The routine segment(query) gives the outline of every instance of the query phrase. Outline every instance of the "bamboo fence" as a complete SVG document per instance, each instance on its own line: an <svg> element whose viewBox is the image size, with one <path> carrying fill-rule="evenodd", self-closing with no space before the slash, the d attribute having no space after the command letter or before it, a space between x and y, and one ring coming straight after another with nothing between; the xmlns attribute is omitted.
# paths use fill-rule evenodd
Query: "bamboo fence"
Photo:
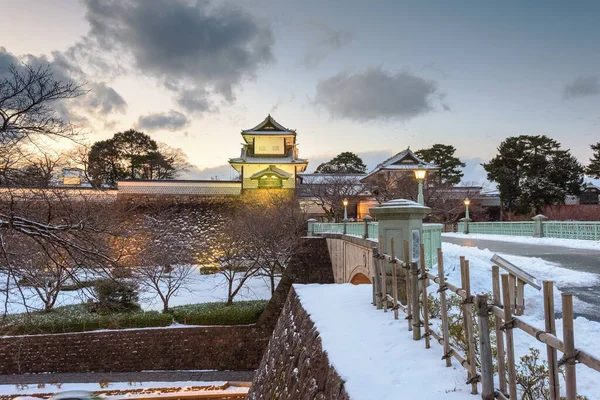
<svg viewBox="0 0 600 400"><path fill-rule="evenodd" d="M581 363L600 373L600 359L574 347L573 305L572 294L562 293L563 339L556 337L553 289L553 281L543 281L544 316L545 326L540 329L531 325L518 317L524 310L524 277L517 272L518 268L503 260L507 265L500 264L508 273L501 273L498 265L492 265L492 298L471 295L469 261L460 256L461 274L461 288L445 281L442 249L438 249L437 276L426 270L424 259L424 247L421 243L419 262L409 262L408 241L404 241L404 261L396 257L393 239L390 244L390 254L384 253L383 238L380 238L381 250L374 249L374 304L385 312L389 309L393 310L395 319L399 318L398 311L405 313L409 331L413 332L413 340L424 340L425 348L430 349L430 338L435 339L442 347L446 367L451 367L453 358L467 371L466 384L470 385L472 394L478 394L480 382L482 399L517 399L516 366L513 333L516 328L532 336L546 345L547 351L550 400L560 400L559 366L564 365L566 400L577 400L576 363ZM467 344L467 353L463 354L450 344L447 290L453 292L462 299L463 327ZM431 281L437 284L441 308L441 336L429 327L429 305L427 299L428 285ZM495 387L491 333L489 323L490 316L494 317L496 341L495 345L499 388ZM399 296L399 284L403 280L406 284L405 296ZM479 331L477 339L473 328L476 322ZM476 351L479 358L479 371L476 359ZM558 358L557 352L562 353L562 358Z"/></svg>

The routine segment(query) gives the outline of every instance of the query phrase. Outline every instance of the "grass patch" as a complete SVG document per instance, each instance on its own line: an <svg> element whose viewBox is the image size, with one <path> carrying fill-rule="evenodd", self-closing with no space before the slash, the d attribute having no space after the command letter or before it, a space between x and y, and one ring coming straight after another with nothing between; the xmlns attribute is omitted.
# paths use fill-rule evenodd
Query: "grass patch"
<svg viewBox="0 0 600 400"><path fill-rule="evenodd" d="M262 313L266 307L268 300L257 300L253 301L243 301L235 302L230 307L221 302L217 303L205 303L172 307L171 311L175 321L182 324L195 325L243 325L256 323Z"/></svg>
<svg viewBox="0 0 600 400"><path fill-rule="evenodd" d="M105 314L91 313L84 304L58 307L47 313L40 312L17 314L11 314L0 320L0 335L46 334L90 331L102 329L117 329L136 328L168 326L172 324L172 316L160 313L155 311Z"/></svg>

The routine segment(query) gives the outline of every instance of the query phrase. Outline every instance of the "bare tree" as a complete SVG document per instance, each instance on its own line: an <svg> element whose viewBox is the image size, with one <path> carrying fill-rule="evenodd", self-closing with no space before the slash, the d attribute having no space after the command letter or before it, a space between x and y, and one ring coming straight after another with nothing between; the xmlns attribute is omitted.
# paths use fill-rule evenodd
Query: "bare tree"
<svg viewBox="0 0 600 400"><path fill-rule="evenodd" d="M308 201L319 206L323 211L329 221L336 220L338 222L343 214L343 201L346 199L350 201L355 200L366 194L367 186L359 180L365 175L347 174L314 174L311 176L307 176L300 187L300 195L304 197Z"/></svg>

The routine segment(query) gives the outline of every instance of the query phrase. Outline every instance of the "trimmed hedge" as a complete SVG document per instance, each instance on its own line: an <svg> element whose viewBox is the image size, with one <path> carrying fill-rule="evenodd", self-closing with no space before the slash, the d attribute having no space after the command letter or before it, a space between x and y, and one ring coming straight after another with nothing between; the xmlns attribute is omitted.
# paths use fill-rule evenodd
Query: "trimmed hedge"
<svg viewBox="0 0 600 400"><path fill-rule="evenodd" d="M27 314L20 314L8 315L6 319L0 321L0 335L45 334L92 331L102 329L118 329L152 327L169 326L172 322L172 317L155 311L105 314L92 313L88 311L85 304L58 307L49 312L38 312Z"/></svg>
<svg viewBox="0 0 600 400"><path fill-rule="evenodd" d="M254 301L245 301L235 302L228 307L225 303L205 303L172 307L171 310L175 321L182 324L195 325L243 325L256 323L266 306L268 302L267 300L258 300Z"/></svg>
<svg viewBox="0 0 600 400"><path fill-rule="evenodd" d="M205 303L173 307L171 313L165 314L156 311L101 314L90 312L85 304L73 305L58 307L49 312L36 312L28 314L10 314L4 319L0 319L0 335L52 334L60 333L84 332L105 329L117 329L159 327L170 326L174 321L182 324L195 325L245 325L255 323L263 312L268 301L264 300L252 301L235 302L232 306L227 306L223 303Z"/></svg>

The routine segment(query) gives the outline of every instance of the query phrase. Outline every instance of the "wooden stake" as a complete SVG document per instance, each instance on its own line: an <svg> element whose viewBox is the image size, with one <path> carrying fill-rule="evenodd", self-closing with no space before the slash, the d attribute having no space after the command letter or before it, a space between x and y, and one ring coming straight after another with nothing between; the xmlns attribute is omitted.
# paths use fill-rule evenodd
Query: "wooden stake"
<svg viewBox="0 0 600 400"><path fill-rule="evenodd" d="M376 305L377 309L382 309L382 299L381 280L380 255L380 248L373 248L373 262L375 273L373 280L373 284L375 293L375 297Z"/></svg>
<svg viewBox="0 0 600 400"><path fill-rule="evenodd" d="M515 363L513 333L513 328L511 303L509 277L509 274L502 274L501 278L502 280L502 289L504 308L504 315L506 338L506 348L508 376L509 394L510 399L517 399L517 389Z"/></svg>
<svg viewBox="0 0 600 400"><path fill-rule="evenodd" d="M554 306L553 285L553 281L543 281L544 310L545 324L545 332L556 335L555 316ZM547 355L549 374L549 382L550 400L560 400L560 385L558 375L558 365L557 350L547 344Z"/></svg>
<svg viewBox="0 0 600 400"><path fill-rule="evenodd" d="M525 282L520 279L516 278L516 293L515 302L516 310L515 315L519 316L524 314L524 288Z"/></svg>
<svg viewBox="0 0 600 400"><path fill-rule="evenodd" d="M397 296L398 292L397 277L397 265L395 255L394 242L394 238L391 238L391 242L392 276L393 298L394 319L398 321L398 309L397 304L398 304L397 300L398 300Z"/></svg>
<svg viewBox="0 0 600 400"><path fill-rule="evenodd" d="M427 273L425 263L424 248L424 244L420 244L420 268L421 276L420 276L422 291L421 289L422 295L423 317L425 344L425 348L430 349L429 319L428 312L427 284Z"/></svg>
<svg viewBox="0 0 600 400"><path fill-rule="evenodd" d="M509 289L510 299L511 313L516 314L516 295L515 297L516 289L516 276L509 274Z"/></svg>
<svg viewBox="0 0 600 400"><path fill-rule="evenodd" d="M452 365L450 354L451 350L449 342L449 333L447 309L446 295L445 278L445 274L443 260L443 253L441 249L442 248L438 248L438 268L439 286L442 326L443 349L444 353L444 357L446 361L446 367L451 367Z"/></svg>
<svg viewBox="0 0 600 400"><path fill-rule="evenodd" d="M502 320L500 316L495 315L495 331L496 335L497 357L500 390L503 394L507 394L505 355L504 340L504 333L500 328L502 324ZM499 267L493 264L492 269L493 304L498 307L501 307L501 301L500 278Z"/></svg>
<svg viewBox="0 0 600 400"><path fill-rule="evenodd" d="M566 399L567 400L576 400L577 396L576 379L576 371L575 358L576 356L574 342L573 317L573 303L572 294L562 293L563 334L564 350L563 356L565 360L564 364L565 366Z"/></svg>
<svg viewBox="0 0 600 400"><path fill-rule="evenodd" d="M385 258L382 257L380 260L381 280L381 288L383 308L384 312L387 312L388 307L387 292L387 267L385 264ZM382 236L379 236L379 242L381 247L382 255L383 257L385 254L385 243Z"/></svg>
<svg viewBox="0 0 600 400"><path fill-rule="evenodd" d="M470 368L468 376L472 380L477 374L475 358L475 343L473 331L473 302L470 288L470 284L469 261L461 257L461 284L466 293L466 297L463 303L463 318L464 328L466 335L468 347L468 353L467 357L471 368ZM472 381L472 394L477 394L477 381Z"/></svg>
<svg viewBox="0 0 600 400"><path fill-rule="evenodd" d="M409 243L406 239L404 242L404 255L405 269L404 267L405 275L406 297L407 314L408 328L409 332L413 330L412 321L413 316L412 315L411 295L410 286L411 288L410 279L410 262L409 247Z"/></svg>
<svg viewBox="0 0 600 400"><path fill-rule="evenodd" d="M410 275L412 307L413 335L413 340L417 341L421 339L420 318L419 290L418 283L418 276L419 272L418 267L416 262L410 263Z"/></svg>
<svg viewBox="0 0 600 400"><path fill-rule="evenodd" d="M479 332L479 348L481 359L482 400L494 400L494 379L493 375L494 371L493 366L493 358L491 344L489 325L489 313L487 301L487 296L483 295L477 295L477 309Z"/></svg>

